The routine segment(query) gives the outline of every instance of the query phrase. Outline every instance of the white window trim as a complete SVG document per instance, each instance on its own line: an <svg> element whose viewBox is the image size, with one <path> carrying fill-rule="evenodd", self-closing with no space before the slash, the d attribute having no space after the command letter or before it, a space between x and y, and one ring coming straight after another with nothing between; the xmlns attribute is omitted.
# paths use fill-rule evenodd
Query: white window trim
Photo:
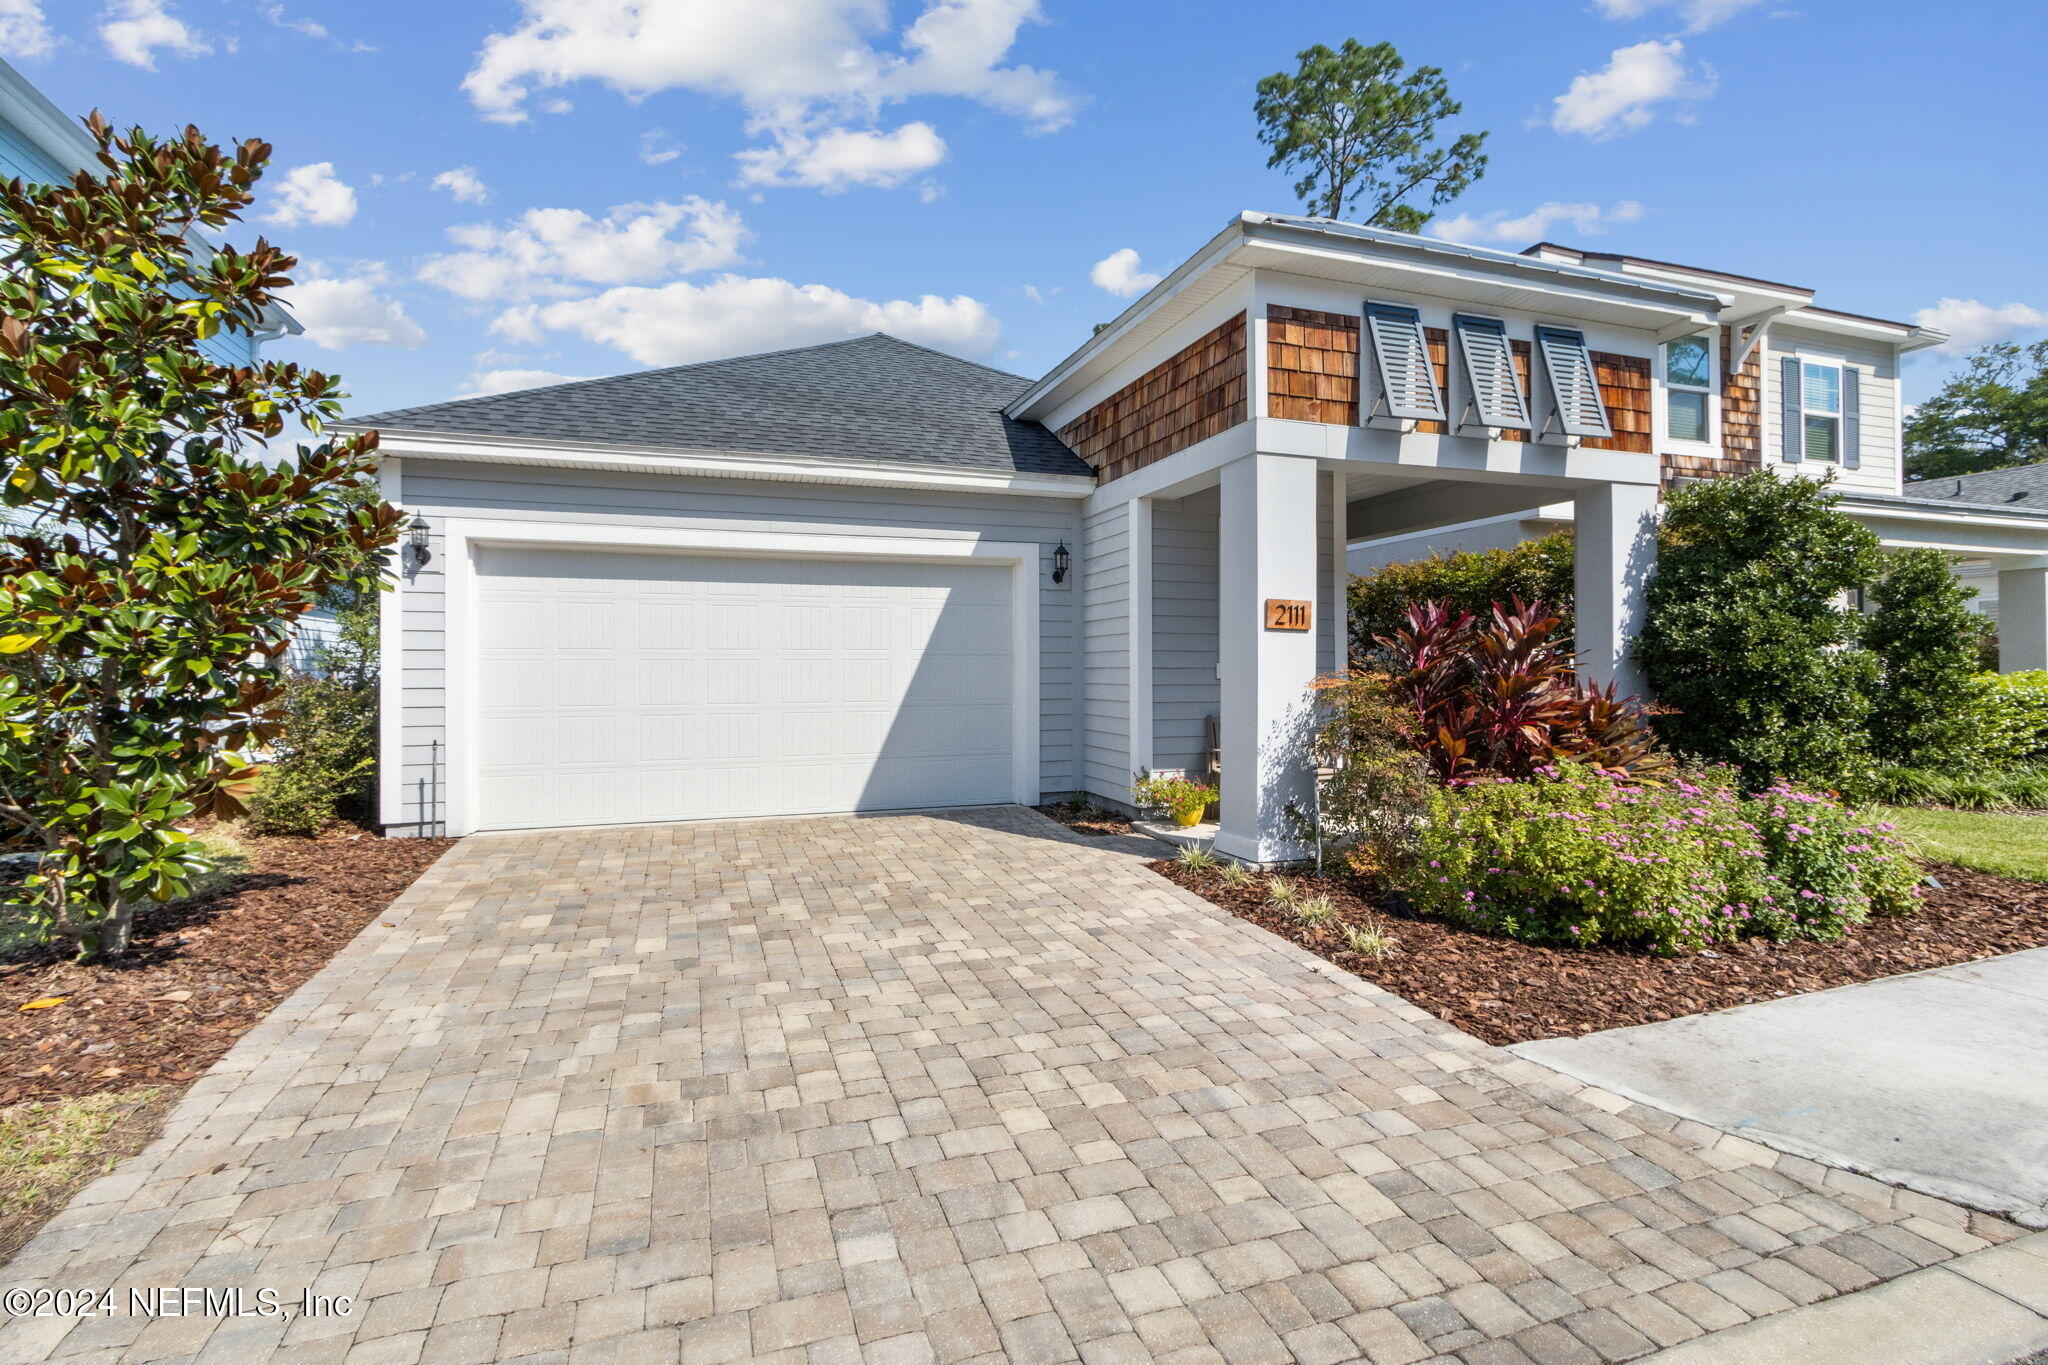
<svg viewBox="0 0 2048 1365"><path fill-rule="evenodd" d="M1702 336L1706 339L1708 382L1704 389L1689 385L1674 385L1669 379L1668 346L1686 337L1678 337L1657 346L1658 392L1653 419L1654 438L1659 449L1670 448L1680 453L1720 455L1722 449L1721 430L1721 363L1720 327L1711 325L1686 336ZM1704 392L1706 399L1705 422L1710 439L1696 440L1671 436L1669 424L1669 393L1674 392Z"/></svg>
<svg viewBox="0 0 2048 1365"><path fill-rule="evenodd" d="M1842 379L1843 361L1830 357L1820 357L1797 354L1800 370L1799 406L1801 423L1799 441L1804 463L1822 465L1837 469L1846 469L1843 457L1843 415L1842 406L1844 391ZM1805 368L1810 367L1835 370L1837 407L1833 412L1808 407L1805 396ZM1804 429L1807 416L1830 417L1835 423L1834 457L1824 460L1805 455Z"/></svg>
<svg viewBox="0 0 2048 1365"><path fill-rule="evenodd" d="M481 576L474 571L479 544L546 546L575 549L705 552L773 557L869 558L905 561L1007 564L1011 571L1011 618L1013 665L1013 800L1031 806L1039 801L1041 689L1039 679L1039 624L1041 556L1050 552L1038 543L985 540L977 536L885 537L718 528L659 528L465 518L445 520L438 528L445 544L446 788L444 795L445 833L455 838L475 832L475 727L476 625L481 607Z"/></svg>

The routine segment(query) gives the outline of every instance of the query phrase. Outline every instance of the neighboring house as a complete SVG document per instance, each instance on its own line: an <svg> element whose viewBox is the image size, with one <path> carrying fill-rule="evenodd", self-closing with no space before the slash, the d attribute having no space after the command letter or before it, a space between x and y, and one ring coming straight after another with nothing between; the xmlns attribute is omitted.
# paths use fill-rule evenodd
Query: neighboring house
<svg viewBox="0 0 2048 1365"><path fill-rule="evenodd" d="M80 170L99 170L96 145L77 120L67 115L13 67L0 59L0 179L49 184L68 181ZM245 367L259 360L262 342L303 330L284 308L273 305L266 311L264 327L253 336L224 332L199 343L199 349L220 364ZM332 618L317 612L308 617L302 634L318 635L334 630ZM288 658L295 666L311 662L311 651L297 640Z"/></svg>
<svg viewBox="0 0 2048 1365"><path fill-rule="evenodd" d="M1781 419L1758 409L1758 371L1785 358L1835 362L1833 388L1851 399L1828 432L1789 412L1802 444L1896 490L1894 369L1899 348L1931 334L1809 309L1770 337L1750 329L1778 303L1725 277L1679 279L1556 252L1517 255L1323 220L1247 212L1039 380L1021 379L883 336L358 417L381 432L386 499L411 511L421 540L384 612L382 820L395 831L497 829L1033 801L1080 791L1120 804L1136 771L1205 766L1213 716L1222 763L1221 851L1259 863L1300 855L1293 813L1311 797L1303 747L1313 678L1344 663L1347 548L1356 542L1564 507L1577 525L1576 616L1587 674L1637 687L1630 649L1654 561L1657 496L1668 477L1764 459ZM1664 342L1707 336L1705 399L1673 405ZM1672 421L1713 438L1668 448Z"/></svg>
<svg viewBox="0 0 2048 1365"><path fill-rule="evenodd" d="M1986 471L1975 474L1917 481L1907 484L1905 491L1915 499L1935 499L1982 508L1988 513L2037 512L2048 514L2048 461L2012 468ZM1998 619L2000 573L1993 561L1967 557L1956 565L1956 576L1979 593L1972 603L1974 609L1989 617L1995 626Z"/></svg>
<svg viewBox="0 0 2048 1365"><path fill-rule="evenodd" d="M1690 332L1680 327L1658 335L1650 364L1654 400L1643 435L1659 458L1663 484L1741 474L1763 467L1818 477L1832 474L1845 512L1874 529L1888 548L1929 545L1958 554L1960 576L1983 590L1987 606L2005 598L2027 604L2001 634L2001 666L2009 670L2048 667L2048 492L2035 492L2033 502L1954 495L1903 481L1903 427L1899 370L1904 355L1946 339L1930 329L1816 306L1809 289L1625 255L1588 252L1547 242L1528 248L1524 256L1712 292L1719 302L1713 325ZM1355 574L1441 552L1502 547L1573 524L1570 505L1555 504L1488 516L1462 516L1445 525L1354 543L1348 561Z"/></svg>
<svg viewBox="0 0 2048 1365"><path fill-rule="evenodd" d="M96 145L76 118L68 116L10 64L0 59L0 178L42 183L66 182L81 169L99 170ZM254 337L222 333L201 343L199 348L221 363L243 366L255 362L262 342L303 329L283 308L273 306L266 315L264 328Z"/></svg>

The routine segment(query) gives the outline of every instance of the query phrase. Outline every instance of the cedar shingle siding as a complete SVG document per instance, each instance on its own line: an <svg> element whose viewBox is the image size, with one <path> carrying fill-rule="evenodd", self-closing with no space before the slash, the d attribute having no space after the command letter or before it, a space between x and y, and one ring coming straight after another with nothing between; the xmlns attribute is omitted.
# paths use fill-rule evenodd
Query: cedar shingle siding
<svg viewBox="0 0 2048 1365"><path fill-rule="evenodd" d="M1269 415L1276 418L1347 425L1359 423L1360 321L1358 317L1275 305L1268 308Z"/></svg>
<svg viewBox="0 0 2048 1365"><path fill-rule="evenodd" d="M1720 361L1724 384L1720 397L1722 451L1720 457L1664 452L1661 457L1662 485L1667 489L1680 480L1737 477L1763 467L1762 346L1754 351L1739 374L1729 372L1733 358L1731 337L1722 334Z"/></svg>
<svg viewBox="0 0 2048 1365"><path fill-rule="evenodd" d="M1060 439L1094 468L1101 483L1123 476L1247 420L1248 402L1245 316L1239 313L1058 430Z"/></svg>
<svg viewBox="0 0 2048 1365"><path fill-rule="evenodd" d="M1653 448L1652 406L1653 390L1651 362L1648 358L1610 353L1592 352L1596 375L1614 434L1611 438L1588 438L1582 444L1590 448L1649 453Z"/></svg>

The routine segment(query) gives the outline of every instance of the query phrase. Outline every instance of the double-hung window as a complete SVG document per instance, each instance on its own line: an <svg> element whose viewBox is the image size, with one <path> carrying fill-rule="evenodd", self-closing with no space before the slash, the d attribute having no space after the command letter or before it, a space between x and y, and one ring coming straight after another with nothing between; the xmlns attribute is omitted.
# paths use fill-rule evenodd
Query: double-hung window
<svg viewBox="0 0 2048 1365"><path fill-rule="evenodd" d="M1834 364L1803 360L1801 364L1800 408L1802 421L1801 447L1805 460L1833 462L1840 460L1842 446L1843 385L1841 368Z"/></svg>
<svg viewBox="0 0 2048 1365"><path fill-rule="evenodd" d="M1663 350L1666 393L1666 430L1669 438L1676 441L1709 443L1713 441L1710 410L1712 367L1709 336L1702 334L1679 338L1665 344Z"/></svg>

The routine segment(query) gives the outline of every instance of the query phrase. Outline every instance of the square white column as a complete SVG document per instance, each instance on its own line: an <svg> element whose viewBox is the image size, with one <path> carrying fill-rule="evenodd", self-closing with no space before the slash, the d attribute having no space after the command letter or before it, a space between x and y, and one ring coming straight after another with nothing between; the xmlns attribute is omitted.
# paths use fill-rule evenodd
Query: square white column
<svg viewBox="0 0 2048 1365"><path fill-rule="evenodd" d="M1249 861L1268 864L1303 857L1313 850L1292 838L1285 808L1291 801L1306 813L1313 803L1308 745L1314 714L1310 685L1317 674L1319 621L1302 630L1268 629L1266 603L1275 599L1319 605L1318 464L1310 458L1257 454L1234 460L1221 471L1219 543L1219 620L1222 804L1218 851Z"/></svg>
<svg viewBox="0 0 2048 1365"><path fill-rule="evenodd" d="M2000 672L2012 672L2048 669L2048 566L1999 570L1997 611Z"/></svg>
<svg viewBox="0 0 2048 1365"><path fill-rule="evenodd" d="M1154 749L1153 632L1153 520L1151 500L1133 497L1125 506L1129 601L1127 619L1128 765L1133 775L1152 770Z"/></svg>
<svg viewBox="0 0 2048 1365"><path fill-rule="evenodd" d="M1657 488L1648 484L1601 484L1575 496L1575 646L1582 675L1597 686L1616 681L1621 695L1649 695L1633 657L1633 641L1644 625L1647 587L1656 563Z"/></svg>

